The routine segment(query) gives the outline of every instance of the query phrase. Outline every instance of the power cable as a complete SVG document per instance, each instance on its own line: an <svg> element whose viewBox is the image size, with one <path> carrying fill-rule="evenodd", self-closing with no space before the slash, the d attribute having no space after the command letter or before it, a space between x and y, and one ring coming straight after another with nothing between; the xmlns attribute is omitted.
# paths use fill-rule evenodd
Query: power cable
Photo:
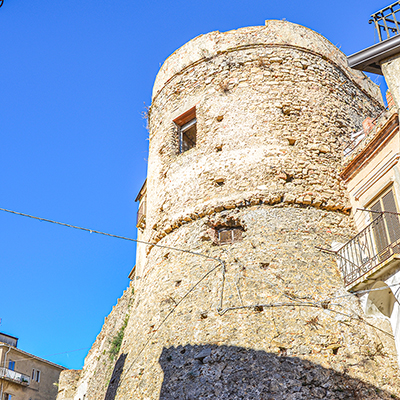
<svg viewBox="0 0 400 400"><path fill-rule="evenodd" d="M214 260L220 262L223 267L225 262L218 258L212 257L208 255L184 249L167 246L145 241L112 234L104 232L82 227L77 226L52 220L44 218L38 217L23 213L3 208L0 208L0 211L4 211L13 214L30 218L63 226L88 232L107 236L119 239L130 241L142 244L158 247L176 251L187 253L195 255Z"/></svg>
<svg viewBox="0 0 400 400"><path fill-rule="evenodd" d="M296 299L289 298L294 303L279 303L259 304L244 306L242 301L242 306L230 307L222 309L224 282L225 282L226 266L223 260L200 253L184 249L161 245L149 242L108 233L64 223L2 208L0 210L10 213L38 220L89 232L143 244L167 249L192 254L217 261L222 265L222 284L220 302L219 306L217 310L221 316L231 310L263 308L288 307L309 307L320 308L357 320L366 324L387 334L388 333L370 324L364 320L358 314L356 318L351 316L329 308L329 301L334 299L355 295L351 294L337 297L328 298L323 301L311 302L307 301L303 302ZM175 305L172 309L161 322L136 356L126 371L123 372L125 377L132 367L156 334L170 316L183 301L203 280L220 266L218 265L209 270L202 278L193 285ZM384 290L388 287L392 287L400 285L400 283L380 288L367 290L356 292L356 294L368 293L373 291ZM274 284L273 286L279 290ZM336 304L330 304L331 306Z"/></svg>
<svg viewBox="0 0 400 400"><path fill-rule="evenodd" d="M224 283L226 268L224 261L218 258L209 256L204 254L174 247L156 244L149 242L117 235L107 233L91 229L81 227L35 216L6 209L0 207L0 211L4 211L10 213L30 218L71 228L99 234L120 239L167 249L191 254L218 261L219 264L210 270L186 292L182 298L176 303L174 307L161 322L147 341L128 369L125 373L126 375L145 349L150 341L169 317L182 302L205 278L219 267L222 266L223 280ZM220 308L222 308L222 300L223 286L222 284L221 293Z"/></svg>
<svg viewBox="0 0 400 400"><path fill-rule="evenodd" d="M44 357L50 357L52 356L66 354L79 351L90 349L92 347L85 347L83 348L82 348L66 351L63 352L50 354L42 356L41 357L32 355L31 357L27 357L19 359L13 360L11 360L15 362L26 361L32 359L38 359L38 358L42 359L46 361ZM24 351L17 348L16 348L17 350Z"/></svg>

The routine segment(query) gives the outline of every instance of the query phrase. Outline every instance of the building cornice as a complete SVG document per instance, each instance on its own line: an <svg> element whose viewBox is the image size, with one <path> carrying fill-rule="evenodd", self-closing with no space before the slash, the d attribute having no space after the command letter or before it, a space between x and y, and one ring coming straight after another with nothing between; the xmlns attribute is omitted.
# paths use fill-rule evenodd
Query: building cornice
<svg viewBox="0 0 400 400"><path fill-rule="evenodd" d="M354 175L359 169L363 167L373 154L381 150L385 145L399 130L398 115L397 113L394 113L383 127L378 130L375 134L375 137L360 151L342 171L340 175L344 181L348 182Z"/></svg>
<svg viewBox="0 0 400 400"><path fill-rule="evenodd" d="M143 184L136 198L135 197L135 202L140 201L142 199L146 192L147 188L147 177Z"/></svg>

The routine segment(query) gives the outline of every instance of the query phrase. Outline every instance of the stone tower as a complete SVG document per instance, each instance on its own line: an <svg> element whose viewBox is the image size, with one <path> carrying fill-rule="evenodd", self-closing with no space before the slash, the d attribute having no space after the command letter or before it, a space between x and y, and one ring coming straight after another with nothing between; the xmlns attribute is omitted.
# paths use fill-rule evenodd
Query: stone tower
<svg viewBox="0 0 400 400"><path fill-rule="evenodd" d="M374 321L363 316L356 297L346 292L334 258L315 247L330 248L332 242L345 242L353 233L346 191L339 177L342 150L351 133L359 129L364 118L377 116L383 108L378 88L363 74L348 68L345 56L325 38L307 28L284 21L267 21L265 26L243 28L223 33L213 32L191 40L168 58L157 75L149 117L150 145L147 184L145 225L141 225L138 238L159 246L139 245L135 284L135 301L131 308L119 359L105 399L368 399L387 398L398 393L396 356L389 326L372 327Z"/></svg>

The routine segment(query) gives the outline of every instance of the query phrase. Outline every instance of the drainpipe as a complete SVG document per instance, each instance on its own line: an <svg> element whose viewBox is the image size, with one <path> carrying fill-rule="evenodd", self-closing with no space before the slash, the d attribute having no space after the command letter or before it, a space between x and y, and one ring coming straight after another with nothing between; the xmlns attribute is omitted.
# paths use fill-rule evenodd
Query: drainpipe
<svg viewBox="0 0 400 400"><path fill-rule="evenodd" d="M9 345L9 348L5 355L4 362L4 368L6 368L6 364L7 356L11 349L11 345Z"/></svg>
<svg viewBox="0 0 400 400"><path fill-rule="evenodd" d="M9 345L9 348L5 355L4 362L4 370L6 367L6 363L7 355L10 351L11 349L11 345ZM1 382L0 397L1 400L3 397L3 382Z"/></svg>

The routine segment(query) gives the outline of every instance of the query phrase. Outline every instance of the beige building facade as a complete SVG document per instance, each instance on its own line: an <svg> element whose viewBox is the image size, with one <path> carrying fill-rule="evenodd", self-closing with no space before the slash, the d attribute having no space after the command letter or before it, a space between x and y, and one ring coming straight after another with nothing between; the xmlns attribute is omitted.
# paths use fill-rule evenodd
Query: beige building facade
<svg viewBox="0 0 400 400"><path fill-rule="evenodd" d="M0 333L0 396L1 400L49 400L56 399L58 382L60 373L66 368L35 356L17 348L18 339L8 335Z"/></svg>
<svg viewBox="0 0 400 400"><path fill-rule="evenodd" d="M349 57L349 66L360 70L383 75L389 88L387 95L388 108L374 119L369 118L364 121L363 129L353 135L353 140L345 150L341 175L347 187L358 234L343 246L337 242L334 247L338 248L338 264L342 272L346 288L359 297L365 313L381 319L383 325L389 325L396 342L399 364L400 360L400 170L399 162L400 152L399 117L400 93L400 34L397 21L400 11L400 3L396 2L371 16L378 31L380 42Z"/></svg>

